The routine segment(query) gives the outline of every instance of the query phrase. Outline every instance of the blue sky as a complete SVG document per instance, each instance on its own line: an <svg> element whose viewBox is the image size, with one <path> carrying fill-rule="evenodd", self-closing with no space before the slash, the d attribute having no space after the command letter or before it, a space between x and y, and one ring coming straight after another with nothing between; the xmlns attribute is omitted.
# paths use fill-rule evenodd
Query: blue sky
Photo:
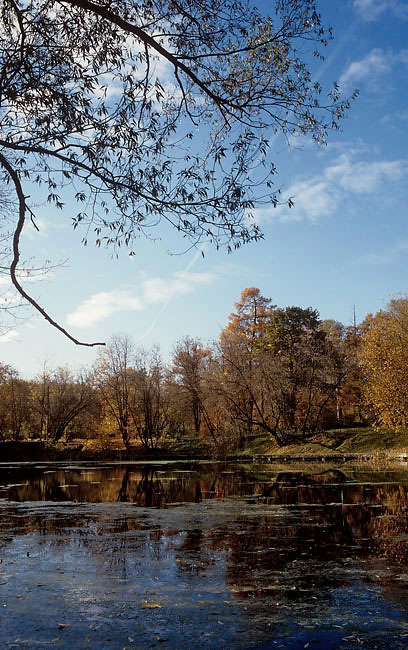
<svg viewBox="0 0 408 650"><path fill-rule="evenodd" d="M339 132L330 134L326 148L319 149L310 142L294 139L289 146L279 137L270 142L279 174L275 182L285 197L294 196L295 208L265 206L255 213L266 240L246 246L232 254L207 248L204 259L195 251L173 256L167 251L182 252L185 242L166 230L157 233L158 241L138 240L133 259L124 253L116 260L106 251L80 245L84 232L71 230L69 219L45 206L41 212L39 234L29 224L22 239L22 256L68 262L40 282L30 283L31 292L49 312L78 338L87 341L107 341L115 333L127 333L136 345L158 343L167 359L176 340L187 334L207 341L217 338L243 288L255 285L278 306L295 305L317 308L322 318L332 318L350 324L355 303L357 320L384 307L390 295L408 290L407 276L408 242L407 221L408 181L408 3L401 0L321 0L320 9L325 22L333 26L334 39L327 48L325 62L316 68L316 78L326 89L336 79L346 94L358 87L360 92ZM74 346L31 310L25 311L29 318L0 338L0 362L12 364L26 377L32 377L46 365L90 366L98 351Z"/></svg>

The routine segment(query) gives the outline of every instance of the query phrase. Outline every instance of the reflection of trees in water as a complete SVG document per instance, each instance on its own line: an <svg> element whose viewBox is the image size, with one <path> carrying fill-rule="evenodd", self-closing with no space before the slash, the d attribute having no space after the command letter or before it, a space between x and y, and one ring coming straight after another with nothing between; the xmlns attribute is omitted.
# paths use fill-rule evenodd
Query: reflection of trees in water
<svg viewBox="0 0 408 650"><path fill-rule="evenodd" d="M395 563L404 565L408 564L408 494L406 489L401 486L392 486L393 489L389 489L381 488L380 493L382 499L386 506L380 516L379 516L372 521L372 534L371 549L372 553L380 556L385 557Z"/></svg>
<svg viewBox="0 0 408 650"><path fill-rule="evenodd" d="M274 591L281 581L283 575L288 588L304 589L327 588L339 583L329 570L329 564L339 559L339 547L352 544L352 537L349 530L319 521L310 521L310 512L298 512L279 517L261 516L248 521L243 518L236 521L233 527L219 531L213 543L215 549L229 548L227 582L240 593L239 587L246 586L241 595L256 593L265 591L265 583L271 585L270 590ZM293 592L292 599L297 596ZM315 571L317 565L321 568Z"/></svg>
<svg viewBox="0 0 408 650"><path fill-rule="evenodd" d="M168 503L187 502L199 502L203 499L223 497L241 493L241 482L240 475L223 475L221 466L209 464L195 471L185 472L176 469L164 471L153 467L116 467L97 469L77 469L49 471L45 473L42 469L26 468L16 476L12 469L8 474L4 472L0 473L0 483L11 485L6 493L10 500L18 502L29 501L49 501L60 502L65 501L98 503L109 502L129 502L138 506L160 508Z"/></svg>
<svg viewBox="0 0 408 650"><path fill-rule="evenodd" d="M145 469L137 473L126 468L123 473L121 485L117 497L117 501L124 502L130 502L143 507L163 508L169 503L184 501L189 502L198 502L201 498L200 480L196 477L173 475L171 474L164 477L155 469Z"/></svg>
<svg viewBox="0 0 408 650"><path fill-rule="evenodd" d="M329 587L334 579L324 567L349 551L351 545L358 544L360 557L368 558L385 557L394 562L406 563L408 558L408 540L399 538L408 534L408 489L401 485L336 485L322 491L310 478L303 477L301 486L291 485L293 478L281 475L276 485L268 486L261 497L265 504L304 504L304 508L293 508L288 516L289 525L281 525L268 516L253 519L250 523L237 521L234 530L221 530L215 543L217 547L231 547L227 579L234 585L253 585L256 590L258 577L285 571L287 580L294 568L294 563L299 563L304 571L297 576L297 586L304 589ZM309 572L305 560L313 566L320 565L319 572ZM307 504L315 504L313 509Z"/></svg>
<svg viewBox="0 0 408 650"><path fill-rule="evenodd" d="M67 553L80 565L82 556L90 556L101 565L101 569L114 577L129 580L132 576L144 574L146 570L146 557L153 559L160 559L162 540L166 533L160 526L147 527L143 515L126 514L122 512L120 516L112 516L112 513L83 512L81 507L67 506L70 511L51 513L45 512L26 514L21 508L9 506L0 518L0 537L5 547L12 542L16 535L34 535L33 547L43 546L46 552L49 547L67 557Z"/></svg>
<svg viewBox="0 0 408 650"><path fill-rule="evenodd" d="M343 474L338 471L305 474L290 472L252 474L249 468L227 474L223 465L206 465L201 472L162 471L156 467L114 467L107 469L90 469L87 479L85 470L57 471L52 474L33 473L31 486L24 485L11 488L20 499L31 489L33 495L59 495L61 480L79 484L79 488L64 489L65 498L76 493L114 502L125 502L145 507L162 508L168 503L184 501L198 503L203 499L246 495L248 501L255 503L253 514L247 505L246 513L232 521L211 524L202 519L181 532L163 524L150 528L143 513L123 511L118 515L106 514L102 506L52 507L27 513L25 509L7 505L0 520L1 544L7 543L17 534L36 533L45 543L64 549L68 544L79 553L93 553L111 570L126 578L137 572L146 572L141 562L159 560L165 555L183 575L203 575L213 568L217 554L225 553L227 582L236 592L261 595L279 588L281 579L286 582L289 598L295 599L302 589L327 589L345 578L329 569L357 543L360 558L387 557L391 562L406 563L408 559L408 541L402 537L408 534L408 494L406 485L369 483L370 474L364 477L367 484L347 483ZM289 594L291 581L296 588ZM396 479L392 474L383 478ZM261 512L256 505L267 509Z"/></svg>
<svg viewBox="0 0 408 650"><path fill-rule="evenodd" d="M228 552L227 578L229 583L237 587L245 585L247 594L265 592L265 578L279 581L279 575L285 572L285 581L293 573L296 578L296 589L328 588L339 582L325 567L350 553L350 547L358 543L360 557L386 557L401 562L407 559L407 541L394 538L408 532L407 488L401 485L325 484L329 477L330 482L340 476L302 476L299 486L299 475L280 473L273 484L259 483L245 484L245 493L256 495L257 504L294 506L280 516L265 516L243 517L213 531L205 538L195 535L195 560L198 566L208 567L208 550ZM301 592L293 590L292 599ZM297 574L295 562L301 568Z"/></svg>
<svg viewBox="0 0 408 650"><path fill-rule="evenodd" d="M235 472L225 471L225 466L218 464L206 464L189 471L177 468L166 468L150 466L120 466L97 468L72 468L49 470L44 472L43 468L28 467L7 468L0 471L0 484L9 485L6 496L13 501L49 501L60 502L65 501L98 503L109 502L127 502L146 507L164 507L167 503L186 502L199 502L203 499L222 498L252 494L256 491L260 481L249 471L239 467Z"/></svg>

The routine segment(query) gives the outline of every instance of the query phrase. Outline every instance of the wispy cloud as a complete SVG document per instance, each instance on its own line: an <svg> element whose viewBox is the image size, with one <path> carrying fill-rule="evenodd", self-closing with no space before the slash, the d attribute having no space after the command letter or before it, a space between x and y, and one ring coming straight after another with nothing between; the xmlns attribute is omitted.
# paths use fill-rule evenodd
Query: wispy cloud
<svg viewBox="0 0 408 650"><path fill-rule="evenodd" d="M282 193L282 201L294 200L294 206L290 209L288 205L283 205L276 208L271 207L265 210L260 209L256 210L254 215L258 224L266 219L276 219L283 223L297 222L307 220L314 222L335 210L340 199L336 187L324 178L315 177L308 180L301 181L293 184L286 190Z"/></svg>
<svg viewBox="0 0 408 650"><path fill-rule="evenodd" d="M385 75L389 75L396 64L408 64L408 50L404 49L394 54L392 51L386 52L379 48L373 48L366 56L359 60L350 63L339 79L339 85L347 89L351 87L365 83L368 89L373 92L377 92L379 79Z"/></svg>
<svg viewBox="0 0 408 650"><path fill-rule="evenodd" d="M156 303L165 301L179 295L184 295L195 290L197 285L203 285L212 283L215 279L215 275L211 273L197 273L186 271L174 273L169 279L155 278L145 280L142 285L142 297L145 302L150 303Z"/></svg>
<svg viewBox="0 0 408 650"><path fill-rule="evenodd" d="M340 85L347 88L358 84L363 81L369 80L371 82L379 76L390 73L393 64L394 58L391 53L386 54L383 50L377 48L370 51L363 59L350 63L345 71L341 76L339 80Z"/></svg>
<svg viewBox="0 0 408 650"><path fill-rule="evenodd" d="M16 340L20 335L17 331L13 330L11 330L2 335L0 335L0 344L6 343L10 343L12 341Z"/></svg>
<svg viewBox="0 0 408 650"><path fill-rule="evenodd" d="M308 220L314 222L335 212L342 202L354 196L371 194L392 183L396 185L408 177L408 160L380 161L353 161L352 156L343 154L324 169L322 175L300 180L287 188L282 194L282 200L294 199L294 207L290 208L286 205L275 208L259 209L255 211L255 218L258 223L270 219L279 221L284 223Z"/></svg>
<svg viewBox="0 0 408 650"><path fill-rule="evenodd" d="M35 227L30 220L26 220L22 234L23 237L25 237L31 241L38 241L39 237L45 238L49 236L49 230L50 222L46 219L44 217L36 216L35 221Z"/></svg>
<svg viewBox="0 0 408 650"><path fill-rule="evenodd" d="M404 160L386 161L362 161L353 163L347 155L342 155L336 163L328 167L325 171L325 176L328 180L337 185L347 192L353 194L368 194L376 190L385 182L397 182L407 176L408 172L408 162Z"/></svg>
<svg viewBox="0 0 408 650"><path fill-rule="evenodd" d="M125 311L140 311L144 309L150 304L162 303L167 304L173 298L193 292L197 287L210 284L216 279L215 273L195 273L187 271L173 273L169 278L157 277L143 280L137 291L112 291L95 294L86 300L67 316L69 326L84 328L89 327L100 321L110 317L114 313Z"/></svg>
<svg viewBox="0 0 408 650"><path fill-rule="evenodd" d="M139 311L144 309L144 305L140 299L126 292L120 291L112 291L110 292L103 292L93 295L87 300L80 305L71 313L67 316L68 324L72 326L84 328L92 326L97 322L107 318L116 312L127 311Z"/></svg>
<svg viewBox="0 0 408 650"><path fill-rule="evenodd" d="M354 7L359 14L365 21L370 22L377 20L385 11L389 11L397 17L404 19L408 18L408 5L400 0L354 0Z"/></svg>

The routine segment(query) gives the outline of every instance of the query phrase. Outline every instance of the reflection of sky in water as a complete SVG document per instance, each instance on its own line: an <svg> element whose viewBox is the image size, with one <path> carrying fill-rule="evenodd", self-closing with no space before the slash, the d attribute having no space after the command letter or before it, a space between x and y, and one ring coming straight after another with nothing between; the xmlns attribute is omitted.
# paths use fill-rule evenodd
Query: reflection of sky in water
<svg viewBox="0 0 408 650"><path fill-rule="evenodd" d="M0 646L5 648L126 649L161 647L177 650L288 648L343 648L360 645L371 648L406 648L408 640L408 607L407 584L408 530L407 515L408 475L404 472L351 470L320 472L315 469L306 472L276 471L273 466L228 468L220 463L198 467L160 467L160 474L151 466L111 466L105 471L102 467L42 468L0 469L0 484L11 485L6 494L15 502L0 502ZM70 492L72 484L82 497L95 498L95 502L43 501L38 497ZM61 477L65 477L65 489L58 489Z"/></svg>

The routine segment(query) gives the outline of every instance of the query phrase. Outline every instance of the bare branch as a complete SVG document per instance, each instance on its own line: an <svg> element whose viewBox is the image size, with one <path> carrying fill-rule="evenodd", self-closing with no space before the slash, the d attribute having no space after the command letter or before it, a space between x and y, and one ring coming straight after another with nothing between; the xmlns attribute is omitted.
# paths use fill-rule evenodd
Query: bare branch
<svg viewBox="0 0 408 650"><path fill-rule="evenodd" d="M19 204L19 216L14 233L13 240L13 259L10 266L10 276L14 286L22 297L26 300L52 325L61 332L69 339L77 345L92 347L106 344L102 342L88 343L79 341L53 319L49 315L38 303L38 302L23 289L17 278L16 272L20 257L19 247L19 243L25 220L26 207L26 203L20 179L17 173L4 155L0 153L0 163L7 172L14 184Z"/></svg>

